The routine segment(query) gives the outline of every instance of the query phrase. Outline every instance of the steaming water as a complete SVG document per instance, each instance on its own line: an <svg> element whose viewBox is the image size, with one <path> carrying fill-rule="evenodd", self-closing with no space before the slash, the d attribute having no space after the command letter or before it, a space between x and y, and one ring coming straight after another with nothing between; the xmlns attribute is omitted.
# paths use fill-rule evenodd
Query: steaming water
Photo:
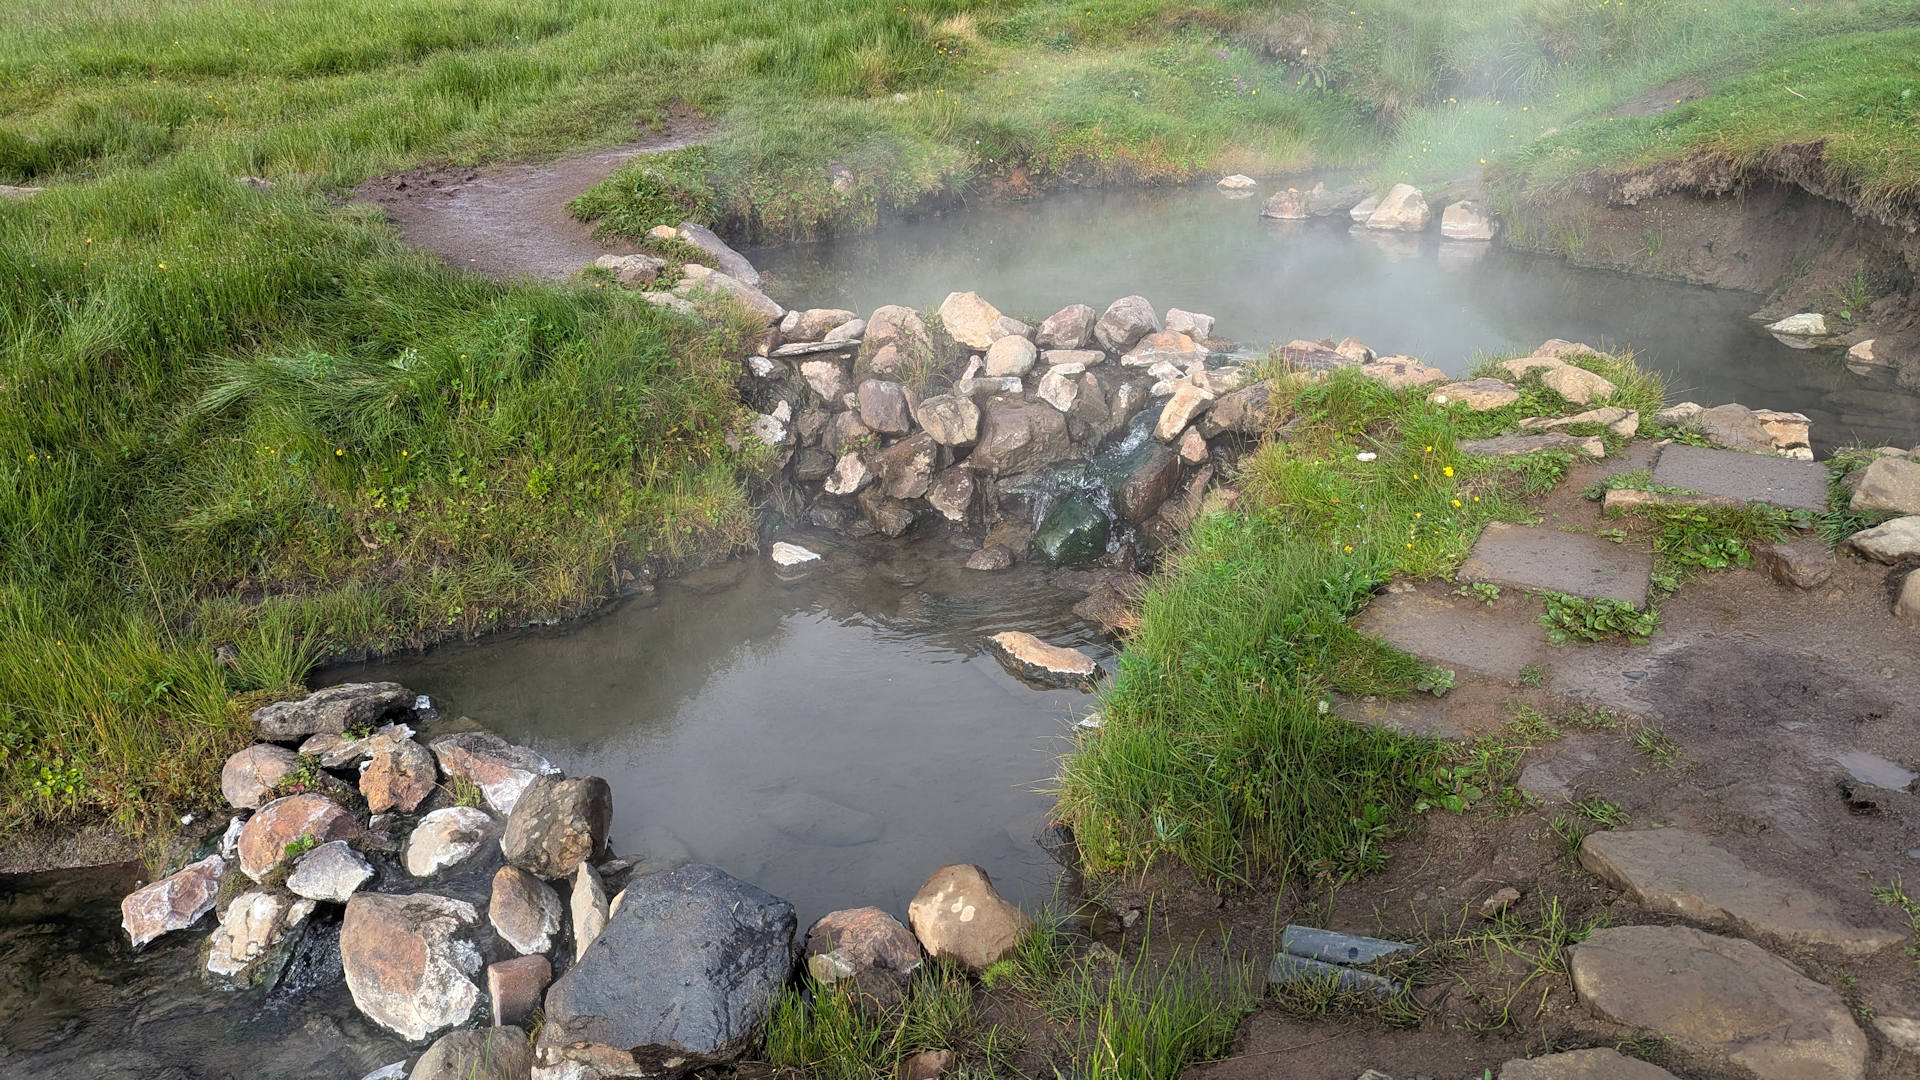
<svg viewBox="0 0 1920 1080"><path fill-rule="evenodd" d="M750 252L772 295L786 305L847 307L865 313L885 303L934 308L950 290L973 290L1016 317L1037 320L1072 302L1103 306L1131 292L1147 296L1161 312L1177 306L1217 316L1216 333L1256 348L1295 339L1358 337L1379 352L1411 354L1453 373L1464 373L1475 354L1525 350L1551 337L1633 348L1642 362L1666 374L1676 396L1711 405L1729 402L1803 412L1813 419L1816 446L1920 442L1920 398L1849 373L1835 350L1803 351L1783 346L1748 316L1763 303L1759 296L1572 267L1556 260L1427 236L1350 232L1345 218L1293 223L1259 219L1259 199L1230 199L1209 188L1067 192L1032 202L996 205L888 225L872 234Z"/></svg>

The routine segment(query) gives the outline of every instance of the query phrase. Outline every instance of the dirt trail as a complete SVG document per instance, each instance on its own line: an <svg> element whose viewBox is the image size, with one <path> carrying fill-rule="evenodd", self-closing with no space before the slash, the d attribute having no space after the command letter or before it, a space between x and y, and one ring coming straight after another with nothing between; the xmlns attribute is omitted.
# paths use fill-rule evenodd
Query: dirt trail
<svg viewBox="0 0 1920 1080"><path fill-rule="evenodd" d="M606 244L594 238L592 225L573 219L566 205L635 156L681 149L702 143L711 135L711 124L698 118L682 118L635 142L595 153L543 163L498 166L482 169L430 165L365 181L356 190L357 199L381 206L409 244L440 254L451 264L499 278L566 280L602 253L634 251L629 243Z"/></svg>

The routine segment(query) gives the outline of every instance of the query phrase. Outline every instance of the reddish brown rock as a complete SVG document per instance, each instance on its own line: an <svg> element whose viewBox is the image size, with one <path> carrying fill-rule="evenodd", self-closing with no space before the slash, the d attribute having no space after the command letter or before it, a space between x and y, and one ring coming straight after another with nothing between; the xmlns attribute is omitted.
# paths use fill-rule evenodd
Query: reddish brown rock
<svg viewBox="0 0 1920 1080"><path fill-rule="evenodd" d="M433 894L394 895L360 892L348 902L340 934L340 953L345 979L357 1007L368 1018L410 1040L420 1040L440 1030L466 1023L479 998L479 988L471 981L481 970L481 956L473 940L480 916L470 904Z"/></svg>
<svg viewBox="0 0 1920 1080"><path fill-rule="evenodd" d="M396 738L383 736L370 740L367 766L361 773L359 787L371 813L383 813L395 810L411 813L433 791L438 776L432 754L410 738Z"/></svg>
<svg viewBox="0 0 1920 1080"><path fill-rule="evenodd" d="M269 743L258 743L242 749L227 759L221 771L221 789L228 803L236 808L255 809L271 799L273 790L288 774L299 768L298 756L285 748Z"/></svg>
<svg viewBox="0 0 1920 1080"><path fill-rule="evenodd" d="M527 955L489 965L486 973L489 996L492 1002L495 1026L524 1024L530 1019L552 977L551 964L544 955Z"/></svg>
<svg viewBox="0 0 1920 1080"><path fill-rule="evenodd" d="M921 948L912 933L893 916L875 906L833 912L821 918L808 931L805 947L808 971L820 986L849 981L860 993L886 1006L898 1001L922 962Z"/></svg>
<svg viewBox="0 0 1920 1080"><path fill-rule="evenodd" d="M261 880L287 858L287 847L303 837L311 837L316 844L352 839L361 831L352 816L340 806L322 795L308 793L276 799L259 810L243 827L238 842L238 859L241 870L256 881Z"/></svg>
<svg viewBox="0 0 1920 1080"><path fill-rule="evenodd" d="M429 746L438 761L440 770L448 776L467 779L479 787L490 808L498 815L509 816L526 788L536 777L557 772L552 765L532 749L510 744L492 732L461 732L434 740Z"/></svg>
<svg viewBox="0 0 1920 1080"><path fill-rule="evenodd" d="M137 889L122 900L123 926L137 949L167 932L190 927L212 910L227 868L226 860L216 854L191 864L174 874Z"/></svg>

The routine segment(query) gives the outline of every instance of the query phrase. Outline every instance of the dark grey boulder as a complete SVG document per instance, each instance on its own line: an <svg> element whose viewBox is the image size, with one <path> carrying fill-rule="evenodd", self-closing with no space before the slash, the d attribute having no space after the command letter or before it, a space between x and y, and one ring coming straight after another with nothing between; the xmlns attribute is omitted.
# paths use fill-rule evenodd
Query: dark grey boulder
<svg viewBox="0 0 1920 1080"><path fill-rule="evenodd" d="M1114 489L1115 508L1127 522L1138 523L1148 519L1178 487L1181 471L1179 458L1164 446L1154 443L1146 443L1128 460L1124 474Z"/></svg>
<svg viewBox="0 0 1920 1080"><path fill-rule="evenodd" d="M605 929L570 970L550 987L535 1053L537 1067L557 1075L677 1077L712 1063L737 1060L759 1040L775 993L792 974L796 958L796 918L791 905L714 867L696 864L634 879Z"/></svg>
<svg viewBox="0 0 1920 1080"><path fill-rule="evenodd" d="M371 727L386 721L409 715L417 695L396 683L347 683L316 691L299 700L275 702L257 710L251 715L261 738L270 741L287 740L315 734L340 734L354 727Z"/></svg>
<svg viewBox="0 0 1920 1080"><path fill-rule="evenodd" d="M604 851L612 816L612 796L606 781L597 777L562 778L550 775L536 778L520 797L501 839L502 854L508 864L549 880L571 874L581 862L594 859Z"/></svg>

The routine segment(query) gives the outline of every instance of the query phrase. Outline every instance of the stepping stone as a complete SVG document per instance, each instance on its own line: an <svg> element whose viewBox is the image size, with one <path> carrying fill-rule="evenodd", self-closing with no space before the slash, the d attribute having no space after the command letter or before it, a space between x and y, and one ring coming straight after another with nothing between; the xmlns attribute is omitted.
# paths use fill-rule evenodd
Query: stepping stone
<svg viewBox="0 0 1920 1080"><path fill-rule="evenodd" d="M1859 928L1835 918L1826 899L1795 884L1750 869L1735 856L1714 846L1707 837L1684 829L1665 829L1597 832L1586 837L1579 852L1582 866L1625 892L1645 909L1699 921L1730 924L1743 934L1767 935L1800 944L1833 946L1855 956L1869 955L1905 940L1903 932L1879 927Z"/></svg>
<svg viewBox="0 0 1920 1080"><path fill-rule="evenodd" d="M1456 448L1466 454L1485 457L1525 455L1546 450L1565 450L1598 459L1606 457L1603 440L1597 436L1576 436L1557 431L1544 434L1524 435L1512 434L1458 443Z"/></svg>
<svg viewBox="0 0 1920 1080"><path fill-rule="evenodd" d="M1701 494L1723 496L1790 509L1824 511L1827 507L1829 473L1824 464L1731 450L1714 449L1675 443L1663 448L1651 480L1655 487L1674 487Z"/></svg>
<svg viewBox="0 0 1920 1080"><path fill-rule="evenodd" d="M1501 1067L1497 1080L1678 1080L1673 1074L1651 1063L1627 1057L1610 1048L1595 1048L1509 1061Z"/></svg>
<svg viewBox="0 0 1920 1080"><path fill-rule="evenodd" d="M1597 1019L1663 1035L1680 1049L1759 1080L1863 1080L1869 1044L1837 993L1803 976L1793 965L1753 944L1680 926L1603 927L1572 949L1570 968L1576 994Z"/></svg>
<svg viewBox="0 0 1920 1080"><path fill-rule="evenodd" d="M1374 698L1359 699L1343 695L1333 695L1333 713L1354 723L1409 735L1449 741L1467 741L1471 736L1449 717L1441 700L1422 694L1398 700Z"/></svg>
<svg viewBox="0 0 1920 1080"><path fill-rule="evenodd" d="M1491 610L1484 604L1470 601L1457 602L1416 591L1382 594L1355 620L1355 627L1361 632L1434 664L1502 678L1516 678L1528 664L1545 663L1547 647L1543 628L1534 621L1530 607L1525 615Z"/></svg>
<svg viewBox="0 0 1920 1080"><path fill-rule="evenodd" d="M1586 598L1616 600L1639 608L1647 604L1652 562L1651 551L1643 546L1620 544L1587 534L1495 523L1488 526L1455 577L1462 582L1478 582L1563 593Z"/></svg>

